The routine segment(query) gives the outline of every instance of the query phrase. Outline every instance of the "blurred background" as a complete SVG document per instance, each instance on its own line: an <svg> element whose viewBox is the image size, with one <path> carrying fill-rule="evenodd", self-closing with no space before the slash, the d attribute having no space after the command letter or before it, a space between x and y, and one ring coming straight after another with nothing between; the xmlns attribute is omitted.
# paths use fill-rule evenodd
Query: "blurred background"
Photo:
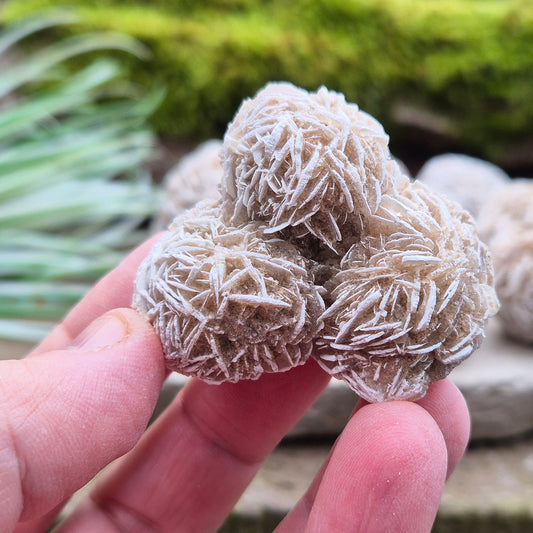
<svg viewBox="0 0 533 533"><path fill-rule="evenodd" d="M529 176L533 167L533 102L530 89L533 79L533 3L526 0L393 0L302 0L298 2L242 0L127 0L5 0L0 3L0 23L2 27L0 106L4 127L0 132L1 202L5 203L0 225L11 233L2 239L9 253L0 274L0 317L21 317L56 320L84 292L83 282L96 279L119 259L117 247L131 246L146 236L141 222L158 210L155 187L180 157L207 139L220 139L240 103L270 81L289 81L311 91L323 86L339 92L381 121L390 136L391 153L403 161L414 177L427 160L438 153L459 152L495 163L512 176ZM39 340L44 323L25 331L21 322L0 323L0 334ZM107 253L78 249L76 257L52 255L70 249L65 237L79 238L83 233L86 245L104 246ZM21 261L32 271L26 281L40 277L40 286L2 286L1 279L24 279ZM65 204L66 199L83 199L67 189L78 186L83 179L85 206ZM71 284L48 292L52 278L58 276ZM22 237L33 240L30 247L40 249L34 254L20 248ZM46 192L48 203L36 211L32 201ZM100 202L89 199L89 183ZM16 303L24 291L28 301ZM34 295L40 303L39 313L35 309ZM37 229L47 233L35 240Z"/></svg>
<svg viewBox="0 0 533 533"><path fill-rule="evenodd" d="M486 178L531 183L533 156L533 3L529 0L260 0L0 0L0 358L19 357L39 341L95 281L116 265L129 250L162 226L161 213L184 208L169 201L168 194L190 183L192 201L207 195L220 170L207 148L217 146L240 103L270 81L288 81L311 91L323 86L339 92L380 121L389 135L391 150L412 177L431 180L450 172L456 176L450 196L464 189L477 200L476 217ZM449 483L435 532L533 531L533 372L532 335L516 335L499 322L491 326L482 363L472 363L455 379L468 400L473 420L472 444L463 467ZM310 415L311 425L299 428L268 465L226 527L228 531L268 531L304 488L356 400L334 385ZM533 237L519 244L527 253L519 273L505 274L506 291L510 285L522 296L519 321L526 332L533 332ZM518 232L529 236L533 227L533 193L526 187ZM469 156L431 168L426 165L437 156L451 153ZM161 400L162 407L183 384L179 379L168 383ZM507 266L509 254L501 235L493 250ZM183 180L172 187L173 174Z"/></svg>
<svg viewBox="0 0 533 533"><path fill-rule="evenodd" d="M151 0L94 0L6 0L0 17L5 24L50 8L68 7L78 20L62 29L63 35L99 31L124 33L137 39L149 49L149 58L143 62L127 56L121 58L128 80L142 87L164 86L167 90L165 99L148 121L156 134L164 140L196 141L221 136L242 99L251 96L268 81L285 80L312 91L323 85L342 94L381 121L390 134L392 151L413 166L430 153L458 150L489 159L515 173L533 164L531 125L533 111L530 90L533 74L533 4L527 0L397 0L386 2L376 0L302 0L288 3L281 0Z"/></svg>

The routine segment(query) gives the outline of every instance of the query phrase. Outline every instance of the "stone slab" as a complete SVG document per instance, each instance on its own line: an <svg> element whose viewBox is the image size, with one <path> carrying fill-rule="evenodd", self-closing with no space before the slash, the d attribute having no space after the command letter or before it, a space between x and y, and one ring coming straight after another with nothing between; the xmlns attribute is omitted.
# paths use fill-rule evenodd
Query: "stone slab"
<svg viewBox="0 0 533 533"><path fill-rule="evenodd" d="M486 338L478 351L454 370L450 377L463 393L468 404L472 421L472 439L498 439L516 436L533 430L533 346L522 344L509 338L504 334L498 319L494 318L489 321Z"/></svg>
<svg viewBox="0 0 533 533"><path fill-rule="evenodd" d="M287 435L292 438L298 438L318 436L334 436L340 434L357 402L358 398L344 382L337 380L331 380L327 388L323 393L308 410L304 416ZM165 381L152 418L158 417L165 408L185 385L188 378L176 373L171 373Z"/></svg>
<svg viewBox="0 0 533 533"><path fill-rule="evenodd" d="M465 533L506 532L523 533L533 531L533 439L500 446L478 446L468 450L463 460L447 483L433 531L437 533ZM238 503L232 516L220 532L253 532L261 533L273 530L273 526L292 508L303 494L329 453L329 446L279 446L271 455Z"/></svg>
<svg viewBox="0 0 533 533"><path fill-rule="evenodd" d="M471 446L446 485L435 524L431 533L531 533L533 529L533 438L500 444ZM279 522L303 495L329 453L331 445L287 444L278 446L268 458L241 498L219 533L271 533ZM62 513L62 518L70 514L78 503L84 498L94 485L94 480L77 492Z"/></svg>
<svg viewBox="0 0 533 533"><path fill-rule="evenodd" d="M0 339L0 360L13 359L18 359L23 357L32 350L35 344L34 343L15 341Z"/></svg>

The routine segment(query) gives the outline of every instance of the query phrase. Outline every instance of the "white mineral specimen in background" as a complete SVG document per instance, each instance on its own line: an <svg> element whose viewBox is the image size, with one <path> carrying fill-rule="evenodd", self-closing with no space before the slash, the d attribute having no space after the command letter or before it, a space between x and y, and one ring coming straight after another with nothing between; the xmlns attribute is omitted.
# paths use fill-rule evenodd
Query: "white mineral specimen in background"
<svg viewBox="0 0 533 533"><path fill-rule="evenodd" d="M199 200L214 199L220 199L220 194L218 189L222 176L222 169L219 158L219 154L222 146L222 141L213 139L201 144L193 151L185 156L165 175L162 185L163 198L159 214L154 223L154 230L159 231L167 228L174 218L178 215L193 207Z"/></svg>
<svg viewBox="0 0 533 533"><path fill-rule="evenodd" d="M462 154L449 153L436 156L427 161L416 176L416 180L423 183L452 200L457 202L475 217L477 217L482 206L493 195L510 182L510 177L501 169L492 163Z"/></svg>
<svg viewBox="0 0 533 533"><path fill-rule="evenodd" d="M262 372L280 371L305 362L311 354L331 375L345 380L361 396L370 401L421 398L431 382L442 378L479 346L488 317L497 309L487 248L480 242L471 216L457 204L430 191L426 186L411 182L390 155L387 136L380 124L353 104L346 103L342 95L322 89L312 94L286 83L268 84L254 99L245 101L228 127L222 149L222 197L219 203L202 205L174 220L168 235L161 240L139 269L133 305L152 322L162 341L169 368L215 382L258 378Z"/></svg>
<svg viewBox="0 0 533 533"><path fill-rule="evenodd" d="M506 332L516 339L528 343L533 343L533 184L530 180L516 179L508 184L482 206L478 219L479 230L482 237L489 245L494 261L496 290L501 304L498 316Z"/></svg>

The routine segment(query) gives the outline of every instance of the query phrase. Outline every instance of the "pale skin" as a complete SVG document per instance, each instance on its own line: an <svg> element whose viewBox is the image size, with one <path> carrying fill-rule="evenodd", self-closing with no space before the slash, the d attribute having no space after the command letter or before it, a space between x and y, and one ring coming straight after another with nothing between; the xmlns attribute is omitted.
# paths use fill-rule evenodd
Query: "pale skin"
<svg viewBox="0 0 533 533"><path fill-rule="evenodd" d="M0 532L34 533L46 531L69 496L116 458L120 458L100 476L93 491L56 530L61 533L148 533L200 533L217 531L267 456L323 390L330 378L312 361L288 372L266 375L259 380L214 386L192 379L155 423L146 428L166 373L160 342L150 325L129 307L135 271L153 243L149 242L134 251L122 264L100 281L38 348L22 360L0 361ZM278 527L276 533L386 532L425 533L431 531L446 479L464 454L469 432L469 415L462 395L449 380L434 383L425 398L417 402L391 402L373 405L360 401L328 458L304 496Z"/></svg>

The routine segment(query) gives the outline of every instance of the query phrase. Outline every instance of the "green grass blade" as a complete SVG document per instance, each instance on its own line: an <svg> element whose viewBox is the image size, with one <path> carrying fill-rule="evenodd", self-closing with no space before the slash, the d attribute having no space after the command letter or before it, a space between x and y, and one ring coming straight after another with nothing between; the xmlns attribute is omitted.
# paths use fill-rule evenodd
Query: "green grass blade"
<svg viewBox="0 0 533 533"><path fill-rule="evenodd" d="M94 100L93 90L115 78L119 72L117 64L111 61L101 61L91 65L71 78L59 88L47 94L21 102L11 108L6 109L0 112L0 139L9 139L13 136L29 130L45 119L63 113L69 112Z"/></svg>
<svg viewBox="0 0 533 533"><path fill-rule="evenodd" d="M125 184L118 182L108 183L103 197L101 184L83 183L72 182L59 184L44 191L26 195L22 199L5 203L0 213L0 227L5 228L40 229L55 230L62 226L89 224L93 220L111 220L115 217L128 215L132 216L147 216L153 213L154 206L150 200L152 198L149 188L140 184ZM119 211L116 206L122 206Z"/></svg>
<svg viewBox="0 0 533 533"><path fill-rule="evenodd" d="M92 141L89 136L87 140L92 142L84 143L82 137L76 148L63 153L46 153L37 158L35 154L13 171L9 172L4 169L4 175L0 183L0 200L6 202L15 197L31 193L44 187L56 186L64 182L76 180L90 181L92 179L99 178L100 185L106 181L105 177L110 177L131 166L140 165L148 156L151 152L152 145L151 140L148 136L141 134L135 134L129 137L108 139L98 136Z"/></svg>
<svg viewBox="0 0 533 533"><path fill-rule="evenodd" d="M0 280L0 337L25 340L40 340L51 326L50 320L59 320L89 289L92 284L120 261L129 248L136 245L147 236L146 222L159 206L158 198L144 165L152 153L154 142L153 135L145 129L146 120L163 99L163 91L155 90L146 96L138 97L138 88L121 80L121 69L117 62L108 59L95 61L73 73L64 68L64 61L80 54L106 48L116 48L143 56L145 49L135 41L125 36L88 34L83 36L64 39L22 59L17 57L17 65L7 67L0 78L0 98L25 85L25 95L3 101L0 110ZM52 20L39 23L32 21L0 34L0 50L4 51L26 35L52 25Z"/></svg>
<svg viewBox="0 0 533 533"><path fill-rule="evenodd" d="M56 324L55 322L31 320L0 318L0 338L17 341L24 341L37 343L43 340L53 328Z"/></svg>
<svg viewBox="0 0 533 533"><path fill-rule="evenodd" d="M46 282L10 280L6 282L0 282L0 317L22 318L59 319L65 314L65 310L75 304L90 288L89 284L62 281L60 282Z"/></svg>
<svg viewBox="0 0 533 533"><path fill-rule="evenodd" d="M30 35L45 29L60 25L77 22L78 18L73 13L61 12L44 14L38 17L33 17L6 29L0 35L0 55L21 40Z"/></svg>
<svg viewBox="0 0 533 533"><path fill-rule="evenodd" d="M0 99L30 81L36 81L48 71L67 60L84 53L107 49L118 49L144 58L148 50L137 41L124 35L97 33L70 37L59 42L46 47L25 61L14 66L9 69L9 74L0 78Z"/></svg>
<svg viewBox="0 0 533 533"><path fill-rule="evenodd" d="M75 238L65 234L53 234L40 231L26 231L19 229L13 230L2 230L0 233L0 249L4 249L8 250L15 249L26 249L38 252L53 253L79 253L85 255L97 255L105 252L109 248L93 239L89 241Z"/></svg>
<svg viewBox="0 0 533 533"><path fill-rule="evenodd" d="M94 279L101 276L119 263L122 254L117 253L113 254L109 249L97 256L85 256L74 251L67 253L45 253L41 250L24 249L26 250L4 250L2 260L0 264L0 278L25 279L32 279L36 281L60 279Z"/></svg>

